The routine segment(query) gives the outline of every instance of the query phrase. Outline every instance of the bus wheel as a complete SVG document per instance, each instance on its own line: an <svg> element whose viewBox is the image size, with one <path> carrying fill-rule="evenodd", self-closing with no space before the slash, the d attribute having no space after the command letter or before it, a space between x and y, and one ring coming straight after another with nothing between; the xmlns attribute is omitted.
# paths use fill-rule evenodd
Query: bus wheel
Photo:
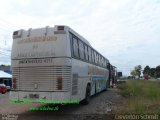
<svg viewBox="0 0 160 120"><path fill-rule="evenodd" d="M89 104L91 97L90 85L88 83L86 90L85 98L82 102L82 104L86 105Z"/></svg>

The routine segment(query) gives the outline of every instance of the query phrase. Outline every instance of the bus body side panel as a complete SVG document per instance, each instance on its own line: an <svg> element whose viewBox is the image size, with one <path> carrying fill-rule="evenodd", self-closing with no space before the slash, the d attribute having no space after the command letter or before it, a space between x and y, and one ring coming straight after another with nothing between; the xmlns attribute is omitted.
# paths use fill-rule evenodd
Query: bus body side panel
<svg viewBox="0 0 160 120"><path fill-rule="evenodd" d="M88 75L88 63L83 62L73 58L72 61L72 83L71 87L72 85L71 99L74 100L83 100L85 97L85 95L87 83L88 83L92 82L90 81L90 77Z"/></svg>
<svg viewBox="0 0 160 120"><path fill-rule="evenodd" d="M91 75L92 83L91 81L92 84L91 95L93 95L106 89L107 85L106 86L108 79L109 71L105 69L95 65L92 65L91 70Z"/></svg>
<svg viewBox="0 0 160 120"><path fill-rule="evenodd" d="M109 74L109 71L105 69L89 63L78 60L73 58L72 61L72 91L72 95L71 99L76 100L83 100L85 98L86 88L88 83L90 83L91 87L91 95L93 95L106 89L107 82Z"/></svg>

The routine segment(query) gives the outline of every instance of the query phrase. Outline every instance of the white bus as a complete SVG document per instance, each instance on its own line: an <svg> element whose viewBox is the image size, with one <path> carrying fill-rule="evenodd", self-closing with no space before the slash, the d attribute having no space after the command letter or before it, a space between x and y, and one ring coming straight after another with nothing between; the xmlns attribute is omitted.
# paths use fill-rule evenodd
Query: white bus
<svg viewBox="0 0 160 120"><path fill-rule="evenodd" d="M13 87L10 93L10 99L19 100L28 99L38 103L40 99L46 100L57 101L62 103L67 100L68 101L76 100L78 101L82 101L87 104L90 100L90 96L107 89L107 82L109 74L107 67L109 60L104 57L93 48L88 41L68 26L59 26L57 25L53 27L48 27L35 29L23 30L23 29L13 32L13 41L11 57L11 61L13 77L12 79Z"/></svg>

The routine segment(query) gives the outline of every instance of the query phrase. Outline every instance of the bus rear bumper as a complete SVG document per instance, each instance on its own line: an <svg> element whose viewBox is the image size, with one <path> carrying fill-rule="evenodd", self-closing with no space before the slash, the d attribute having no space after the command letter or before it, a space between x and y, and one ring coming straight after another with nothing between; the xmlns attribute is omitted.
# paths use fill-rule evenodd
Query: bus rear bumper
<svg viewBox="0 0 160 120"><path fill-rule="evenodd" d="M70 92L32 92L16 91L10 91L10 97L9 95L10 102L15 102L13 103L17 102L22 103L20 102L25 103L38 103L49 104L53 104L66 103L67 100L68 102L71 101L70 94Z"/></svg>

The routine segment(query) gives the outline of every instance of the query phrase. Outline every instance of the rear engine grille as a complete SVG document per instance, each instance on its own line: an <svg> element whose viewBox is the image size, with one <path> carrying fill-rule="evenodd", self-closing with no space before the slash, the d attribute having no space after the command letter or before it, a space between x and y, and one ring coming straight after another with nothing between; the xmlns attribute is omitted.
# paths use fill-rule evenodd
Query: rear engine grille
<svg viewBox="0 0 160 120"><path fill-rule="evenodd" d="M22 90L37 91L68 91L70 90L71 80L71 67L69 66L50 66L46 67L47 66L43 67L27 67L13 68L13 77L16 77L17 81L16 80L17 88L18 90ZM62 78L61 89L59 89L59 86L57 80L60 78Z"/></svg>

